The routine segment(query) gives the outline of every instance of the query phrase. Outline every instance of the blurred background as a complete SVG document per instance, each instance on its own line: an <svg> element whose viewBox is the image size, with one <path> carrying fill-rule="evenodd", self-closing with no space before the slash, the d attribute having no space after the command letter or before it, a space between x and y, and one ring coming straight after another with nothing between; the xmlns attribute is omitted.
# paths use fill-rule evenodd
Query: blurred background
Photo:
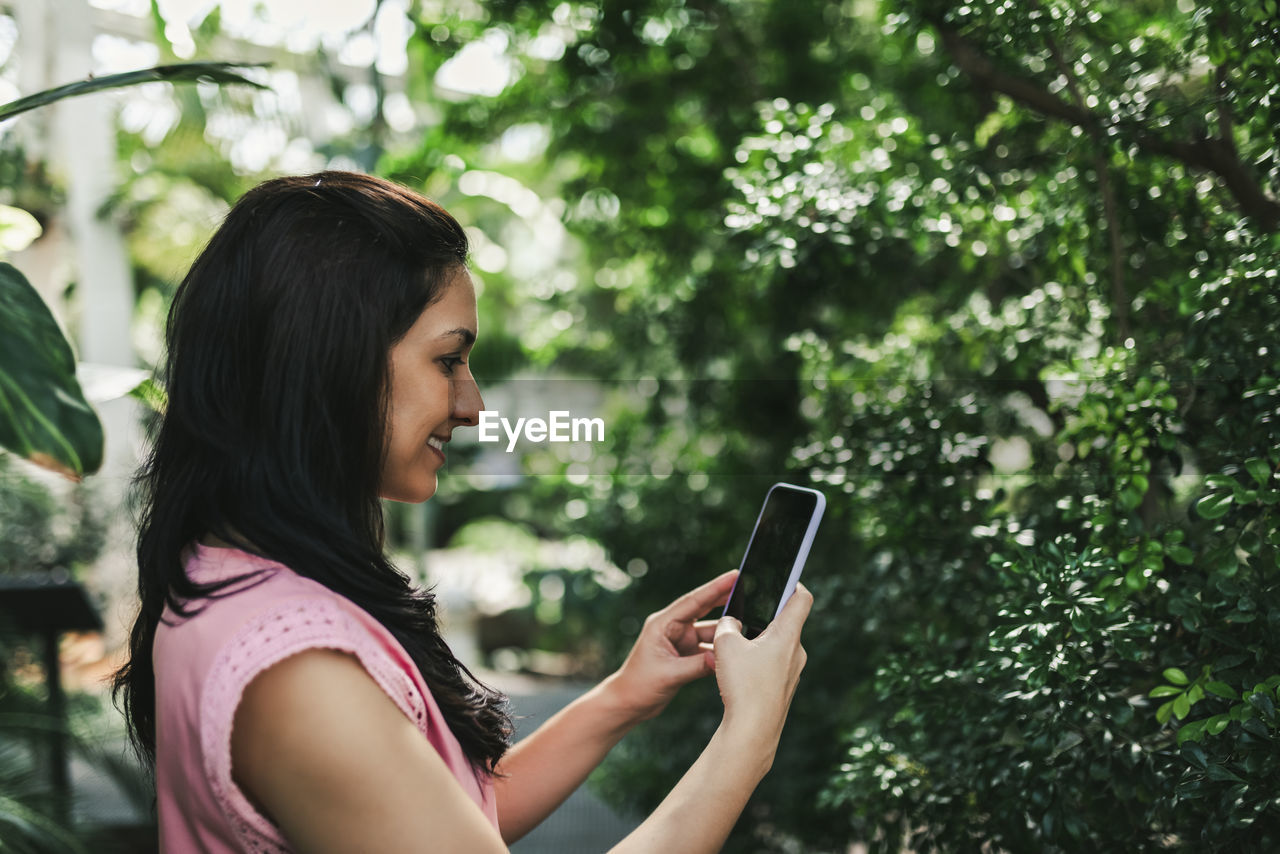
<svg viewBox="0 0 1280 854"><path fill-rule="evenodd" d="M137 851L152 846L147 782L130 759L103 680L118 666L134 606L129 479L145 448L145 414L164 400L151 376L172 291L233 200L268 176L333 168L377 173L427 193L468 227L482 332L471 363L490 408L518 418L565 410L605 422L604 442L464 444L428 504L385 508L398 565L440 592L452 644L534 724L620 661L648 612L738 562L767 487L780 479L824 490L830 503L805 575L818 600L805 636L810 658L775 764L725 847L730 852L1274 850L1280 843L1280 525L1280 289L1280 16L1276 0L656 0L636 3L449 0L18 0L0 3L0 103L80 82L71 94L0 122L0 270L0 759L0 851ZM515 850L603 851L658 802L701 750L720 717L714 684L698 684L624 741L550 827ZM138 81L110 76L157 66L172 67Z"/></svg>

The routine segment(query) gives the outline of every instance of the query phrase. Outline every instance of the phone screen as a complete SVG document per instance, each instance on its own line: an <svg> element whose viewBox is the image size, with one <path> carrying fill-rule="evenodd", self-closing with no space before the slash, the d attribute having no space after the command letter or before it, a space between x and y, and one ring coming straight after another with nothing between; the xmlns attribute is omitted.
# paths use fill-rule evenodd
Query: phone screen
<svg viewBox="0 0 1280 854"><path fill-rule="evenodd" d="M815 492L778 485L772 489L758 520L741 567L738 579L724 613L742 622L744 637L755 638L770 623L779 608L782 597L799 559L803 559L801 552L814 521L819 496Z"/></svg>

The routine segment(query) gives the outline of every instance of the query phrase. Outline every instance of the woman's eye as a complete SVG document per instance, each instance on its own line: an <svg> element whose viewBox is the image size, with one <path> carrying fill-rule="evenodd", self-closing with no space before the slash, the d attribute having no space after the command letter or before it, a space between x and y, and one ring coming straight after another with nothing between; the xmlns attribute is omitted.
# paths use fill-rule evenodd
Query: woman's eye
<svg viewBox="0 0 1280 854"><path fill-rule="evenodd" d="M446 374L451 374L457 366L465 364L464 360L460 357L456 356L448 356L439 360Z"/></svg>

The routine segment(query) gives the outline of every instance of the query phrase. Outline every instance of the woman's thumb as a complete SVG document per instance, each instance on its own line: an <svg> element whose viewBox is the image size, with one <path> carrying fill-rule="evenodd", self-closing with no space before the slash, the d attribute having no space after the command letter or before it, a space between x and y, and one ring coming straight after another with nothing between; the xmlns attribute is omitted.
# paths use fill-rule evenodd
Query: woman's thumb
<svg viewBox="0 0 1280 854"><path fill-rule="evenodd" d="M742 625L739 620L731 616L723 616L717 623L714 635L713 641L719 641L723 636L734 635L742 636Z"/></svg>

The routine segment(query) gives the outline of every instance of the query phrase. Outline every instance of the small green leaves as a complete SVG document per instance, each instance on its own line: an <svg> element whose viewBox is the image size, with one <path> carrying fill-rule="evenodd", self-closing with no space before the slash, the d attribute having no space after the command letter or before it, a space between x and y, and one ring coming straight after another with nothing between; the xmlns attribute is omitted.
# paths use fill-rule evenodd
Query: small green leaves
<svg viewBox="0 0 1280 854"><path fill-rule="evenodd" d="M1260 713L1265 718L1270 720L1276 717L1276 705L1267 691L1258 691L1249 695L1247 699L1250 705Z"/></svg>
<svg viewBox="0 0 1280 854"><path fill-rule="evenodd" d="M1209 681L1204 686L1206 691L1223 698L1231 700L1236 700L1239 695L1230 685L1220 681Z"/></svg>
<svg viewBox="0 0 1280 854"><path fill-rule="evenodd" d="M1267 461L1259 458L1251 458L1244 463L1246 469L1250 475L1257 483L1260 486L1266 485L1271 476L1271 468Z"/></svg>
<svg viewBox="0 0 1280 854"><path fill-rule="evenodd" d="M1206 776L1209 780L1242 783L1243 779L1225 767L1220 765L1209 765L1205 770Z"/></svg>
<svg viewBox="0 0 1280 854"><path fill-rule="evenodd" d="M1227 513L1234 498L1233 494L1229 492L1221 492L1217 493L1210 493L1202 497L1196 504L1196 509L1200 516L1206 519L1218 519Z"/></svg>
<svg viewBox="0 0 1280 854"><path fill-rule="evenodd" d="M1255 717L1241 718L1241 725L1243 730L1254 736L1263 739L1267 739L1271 737L1264 723Z"/></svg>
<svg viewBox="0 0 1280 854"><path fill-rule="evenodd" d="M163 413L167 407L168 399L166 390L152 377L148 377L127 393L129 396L141 402L154 412Z"/></svg>
<svg viewBox="0 0 1280 854"><path fill-rule="evenodd" d="M1082 735L1075 731L1064 734L1057 743L1049 756L1050 760L1054 759L1082 743L1084 739Z"/></svg>
<svg viewBox="0 0 1280 854"><path fill-rule="evenodd" d="M1186 723L1179 728L1177 734L1177 743L1180 745L1190 742L1195 742L1202 736L1206 728L1206 721L1195 721Z"/></svg>
<svg viewBox="0 0 1280 854"><path fill-rule="evenodd" d="M1262 547L1262 542L1261 538L1256 531L1250 530L1246 530L1241 535L1237 543L1237 547L1247 555L1253 555L1258 554Z"/></svg>
<svg viewBox="0 0 1280 854"><path fill-rule="evenodd" d="M1217 735L1227 728L1231 721L1228 715L1223 714L1219 714L1207 719L1205 729L1210 735Z"/></svg>
<svg viewBox="0 0 1280 854"><path fill-rule="evenodd" d="M1266 459L1254 457L1245 461L1243 467L1250 477L1243 482L1237 477L1219 473L1206 477L1204 482L1214 490L1199 499L1196 504L1197 514L1206 519L1218 519L1225 515L1233 504L1242 507L1258 503L1270 506L1280 501L1280 490L1269 488L1272 477L1272 467Z"/></svg>
<svg viewBox="0 0 1280 854"><path fill-rule="evenodd" d="M1118 497L1120 505L1126 510L1132 510L1140 504L1145 493L1135 485L1131 483L1121 489Z"/></svg>
<svg viewBox="0 0 1280 854"><path fill-rule="evenodd" d="M1211 666L1204 665L1197 680L1191 681L1183 669L1172 667L1164 670L1163 675L1171 684L1159 685L1148 693L1151 698L1171 698L1159 706L1155 714L1157 722L1163 725L1174 719L1184 721L1177 731L1177 740L1180 745L1197 741L1207 735L1216 736L1224 732L1232 721L1247 721L1260 714L1268 718L1268 708L1274 713L1272 694L1276 689L1265 683L1259 683L1247 697L1245 702L1237 702L1228 712L1215 714L1208 718L1194 721L1185 720L1194 706L1209 697L1235 701L1240 697L1239 692L1225 681L1213 678ZM1225 668L1244 663L1244 656L1223 656L1219 664ZM1280 675L1276 675L1276 684L1280 686Z"/></svg>
<svg viewBox="0 0 1280 854"><path fill-rule="evenodd" d="M1192 683L1183 670L1175 667L1164 669L1163 675L1171 684L1158 686L1149 693L1150 698L1173 697L1158 708L1156 714L1157 721L1162 724L1167 723L1172 716L1180 720L1186 717L1192 706L1204 698L1204 690L1201 686L1201 680Z"/></svg>
<svg viewBox="0 0 1280 854"><path fill-rule="evenodd" d="M1203 771L1207 767L1208 761L1204 749L1199 745L1193 744L1183 746L1181 751L1183 759L1196 768Z"/></svg>
<svg viewBox="0 0 1280 854"><path fill-rule="evenodd" d="M1177 743L1184 748L1183 756L1190 763L1206 773L1208 779L1219 782L1236 781L1238 775L1221 766L1217 770L1203 763L1204 751L1186 751L1188 746L1208 736L1215 737L1224 733L1233 722L1238 722L1247 734L1268 741L1272 738L1267 724L1274 726L1279 723L1274 696L1280 688L1280 674L1276 674L1245 692L1244 700L1233 704L1227 712L1215 714L1205 719L1184 722L1177 730ZM1205 667L1200 678L1184 689L1169 685L1159 686L1149 693L1151 697L1174 697L1157 708L1156 720L1165 725L1172 718L1183 719L1195 704L1209 695L1226 700L1237 700L1241 694L1225 681L1212 679L1210 669ZM1226 656L1221 660L1227 666L1242 663L1240 656Z"/></svg>

